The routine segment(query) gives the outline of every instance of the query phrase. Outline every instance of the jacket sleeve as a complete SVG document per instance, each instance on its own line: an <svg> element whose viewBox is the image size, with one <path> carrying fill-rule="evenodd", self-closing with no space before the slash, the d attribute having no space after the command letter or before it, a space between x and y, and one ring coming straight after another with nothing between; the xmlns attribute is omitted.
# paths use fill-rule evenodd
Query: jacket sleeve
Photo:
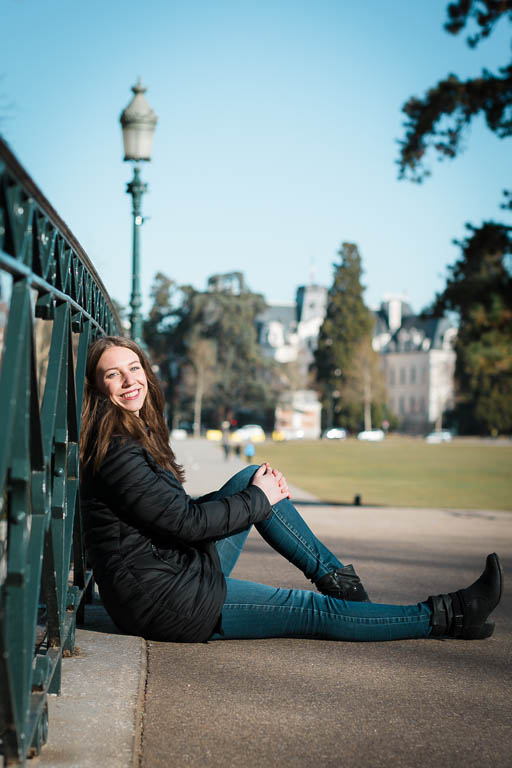
<svg viewBox="0 0 512 768"><path fill-rule="evenodd" d="M271 514L271 506L265 494L255 486L250 486L245 490L220 500L194 502L176 478L171 478L151 466L145 449L136 441L113 439L99 470L99 476L115 504L115 508L130 521L149 535L174 537L185 543L203 542L219 539L248 528L252 523L266 519Z"/></svg>

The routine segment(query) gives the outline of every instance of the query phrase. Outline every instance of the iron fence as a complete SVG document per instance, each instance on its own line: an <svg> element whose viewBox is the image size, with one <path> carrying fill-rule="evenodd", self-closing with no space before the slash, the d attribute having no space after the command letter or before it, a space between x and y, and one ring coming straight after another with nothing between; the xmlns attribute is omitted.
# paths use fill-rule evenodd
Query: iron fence
<svg viewBox="0 0 512 768"><path fill-rule="evenodd" d="M5 144L0 139L0 748L6 765L24 764L26 756L38 754L48 732L47 693L60 693L62 656L73 654L76 621L83 609L83 598L91 577L84 557L79 500L79 431L86 356L89 341L100 334L119 333L119 317L100 279L78 242Z"/></svg>

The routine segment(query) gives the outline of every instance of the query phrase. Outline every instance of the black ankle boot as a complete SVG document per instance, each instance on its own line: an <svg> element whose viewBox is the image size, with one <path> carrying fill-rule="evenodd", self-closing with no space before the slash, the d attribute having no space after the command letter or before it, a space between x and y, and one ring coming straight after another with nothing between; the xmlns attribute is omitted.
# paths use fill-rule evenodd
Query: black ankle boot
<svg viewBox="0 0 512 768"><path fill-rule="evenodd" d="M456 592L443 595L431 596L426 601L432 611L431 623L432 627L431 636L436 637L440 636L467 639L483 639L491 636L494 630L494 623L485 621L498 604L501 598L503 587L503 578L501 564L496 553L487 556L485 569L479 578L469 587Z"/></svg>
<svg viewBox="0 0 512 768"><path fill-rule="evenodd" d="M351 601L364 602L370 602L369 598L359 578L356 574L353 565L348 565L341 568L337 568L323 577L315 583L316 588L323 594L340 599Z"/></svg>

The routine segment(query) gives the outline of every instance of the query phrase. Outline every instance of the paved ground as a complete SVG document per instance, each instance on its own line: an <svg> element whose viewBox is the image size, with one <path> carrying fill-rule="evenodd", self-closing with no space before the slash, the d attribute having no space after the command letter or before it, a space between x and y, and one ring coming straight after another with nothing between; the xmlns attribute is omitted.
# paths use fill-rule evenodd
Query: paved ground
<svg viewBox="0 0 512 768"><path fill-rule="evenodd" d="M431 640L359 644L298 640L222 641L200 645L148 643L149 676L146 693L142 759L143 768L166 766L304 766L411 766L441 764L445 766L510 765L512 708L511 668L512 602L509 593L496 613L497 635L487 642L435 641ZM296 490L295 499L310 525L345 562L354 562L374 602L415 602L433 593L466 586L481 572L486 552L499 551L509 574L512 570L512 516L507 513L337 507L319 504L306 494ZM281 586L310 588L303 575L272 551L254 531L233 575ZM189 443L178 448L189 473L189 484L196 494L213 489L220 474L228 476L241 464L225 461L209 445Z"/></svg>
<svg viewBox="0 0 512 768"><path fill-rule="evenodd" d="M359 768L382 766L509 766L512 747L512 687L511 683L512 593L509 589L495 614L497 626L494 638L480 642L424 640L360 644L299 640L222 641L196 645L153 643L116 634L98 605L87 609L87 628L76 633L82 655L64 661L63 696L50 704L50 743L33 765L120 768L136 765L142 768L218 766L273 766ZM430 594L466 586L480 573L486 552L499 551L508 574L512 572L512 515L501 512L366 508L326 506L297 489L293 496L309 524L345 562L354 562L374 602L415 602ZM219 447L199 440L175 445L187 469L189 491L195 495L214 489L244 464L236 459L225 462ZM277 585L309 588L313 585L252 532L234 575ZM92 725L82 738L83 720Z"/></svg>

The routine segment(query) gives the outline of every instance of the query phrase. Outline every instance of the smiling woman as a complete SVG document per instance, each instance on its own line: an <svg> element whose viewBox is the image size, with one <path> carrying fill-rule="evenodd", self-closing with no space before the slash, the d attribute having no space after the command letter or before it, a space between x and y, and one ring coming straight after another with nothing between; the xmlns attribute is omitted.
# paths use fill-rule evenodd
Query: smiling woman
<svg viewBox="0 0 512 768"><path fill-rule="evenodd" d="M496 554L489 555L481 577L470 587L410 605L373 604L352 565L346 565L317 538L291 502L286 477L267 462L246 467L219 490L195 500L183 488L183 473L171 450L163 412L163 396L145 353L131 340L109 336L94 342L88 353L81 439L81 497L86 548L104 604L116 624L124 631L158 641L199 642L215 639L290 637L369 641L442 636L482 639L491 635L495 626L486 620L502 596L501 566ZM282 589L230 577L253 524L267 544L296 566L318 590Z"/></svg>
<svg viewBox="0 0 512 768"><path fill-rule="evenodd" d="M82 415L82 429L80 441L80 453L82 470L91 467L95 470L101 465L112 439L124 435L137 441L166 469L171 471L179 481L184 481L184 474L170 447L167 426L163 418L164 398L160 385L143 351L130 338L111 336L97 339L91 346L88 353Z"/></svg>

